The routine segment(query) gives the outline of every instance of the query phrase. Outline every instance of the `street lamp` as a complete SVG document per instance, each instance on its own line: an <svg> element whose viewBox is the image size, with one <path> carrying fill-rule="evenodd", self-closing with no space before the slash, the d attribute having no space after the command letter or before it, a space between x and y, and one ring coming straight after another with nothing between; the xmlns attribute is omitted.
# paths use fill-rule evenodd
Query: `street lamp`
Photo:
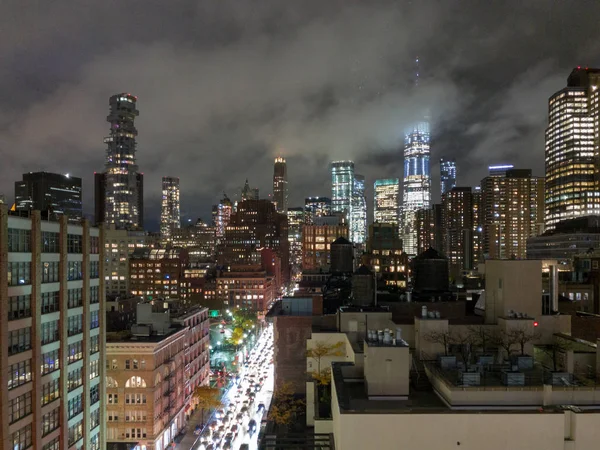
<svg viewBox="0 0 600 450"><path fill-rule="evenodd" d="M219 347L221 345L221 341L218 341L217 344Z"/></svg>

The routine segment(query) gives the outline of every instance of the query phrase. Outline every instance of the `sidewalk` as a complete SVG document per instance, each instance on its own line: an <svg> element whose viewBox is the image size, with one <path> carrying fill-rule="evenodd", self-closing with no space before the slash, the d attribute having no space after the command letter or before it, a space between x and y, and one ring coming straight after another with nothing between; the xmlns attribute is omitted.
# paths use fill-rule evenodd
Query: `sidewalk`
<svg viewBox="0 0 600 450"><path fill-rule="evenodd" d="M202 411L200 407L191 415L186 427L186 433L181 442L174 447L175 449L180 450L190 450L193 446L193 445L199 437L194 434L194 431L197 425L201 423L201 419Z"/></svg>

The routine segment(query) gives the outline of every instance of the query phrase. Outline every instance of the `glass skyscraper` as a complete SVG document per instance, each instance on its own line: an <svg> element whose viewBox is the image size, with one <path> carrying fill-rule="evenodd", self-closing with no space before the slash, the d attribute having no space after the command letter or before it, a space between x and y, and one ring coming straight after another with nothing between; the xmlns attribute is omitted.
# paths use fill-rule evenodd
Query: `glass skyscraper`
<svg viewBox="0 0 600 450"><path fill-rule="evenodd" d="M365 194L365 177L355 173L353 187L350 217L350 242L362 244L366 241L367 233L367 204Z"/></svg>
<svg viewBox="0 0 600 450"><path fill-rule="evenodd" d="M456 179L457 173L456 162L454 158L450 159L440 158L440 176L441 194L448 192L453 188L456 187Z"/></svg>
<svg viewBox="0 0 600 450"><path fill-rule="evenodd" d="M162 177L162 192L161 225L160 224L161 239L166 243L171 241L173 229L178 229L181 225L180 202L180 189L179 178L175 177Z"/></svg>
<svg viewBox="0 0 600 450"><path fill-rule="evenodd" d="M350 161L335 161L331 163L332 191L332 212L345 213L349 221L350 218L351 204L352 200L355 176L354 169L354 162Z"/></svg>
<svg viewBox="0 0 600 450"><path fill-rule="evenodd" d="M567 86L550 97L548 106L549 120L545 135L545 171L546 175L545 194L545 224L546 230L554 229L557 222L586 215L600 215L599 165L597 161L600 156L600 142L598 138L600 134L600 69L591 69L578 67L571 72L567 82Z"/></svg>
<svg viewBox="0 0 600 450"><path fill-rule="evenodd" d="M400 220L400 199L399 195L400 191L400 180L396 178L391 179L380 179L375 181L374 186L374 221L380 223L386 223L398 225Z"/></svg>
<svg viewBox="0 0 600 450"><path fill-rule="evenodd" d="M417 248L417 232L415 224L415 214L417 210L430 207L431 201L430 152L430 130L428 121L421 121L416 124L407 133L405 137L403 195L402 216L401 233L403 237L403 244L405 253L415 256Z"/></svg>

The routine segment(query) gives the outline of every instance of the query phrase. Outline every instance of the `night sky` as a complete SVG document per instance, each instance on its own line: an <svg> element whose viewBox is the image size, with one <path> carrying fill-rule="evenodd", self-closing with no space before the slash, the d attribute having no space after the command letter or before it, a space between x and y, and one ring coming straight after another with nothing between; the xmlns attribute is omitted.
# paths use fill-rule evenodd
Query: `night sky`
<svg viewBox="0 0 600 450"><path fill-rule="evenodd" d="M408 124L427 110L431 114L433 194L439 198L438 157L457 157L459 185L477 185L491 163L510 163L544 175L544 130L547 120L547 98L566 84L566 79L573 66L600 66L599 0L451 1L253 0L161 1L41 1L3 0L0 5L0 191L12 202L13 184L23 172L43 170L69 173L84 178L85 212L93 212L93 171L103 171L109 95L126 91L138 96L138 164L145 177L146 225L155 229L159 218L160 176L180 176L184 218L209 217L211 207L225 192L235 200L246 178L265 196L272 191L273 157L280 154L287 159L291 206L300 206L307 195L331 195L327 163L335 159L352 159L370 187L377 177L401 177L403 134ZM417 91L412 87L416 56L421 60L421 81ZM371 188L367 204L372 208Z"/></svg>

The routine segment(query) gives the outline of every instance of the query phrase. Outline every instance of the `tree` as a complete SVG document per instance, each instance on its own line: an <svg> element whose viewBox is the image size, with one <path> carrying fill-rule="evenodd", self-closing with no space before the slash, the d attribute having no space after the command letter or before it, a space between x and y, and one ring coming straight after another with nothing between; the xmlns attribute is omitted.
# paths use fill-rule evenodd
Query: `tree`
<svg viewBox="0 0 600 450"><path fill-rule="evenodd" d="M432 331L428 333L424 336L425 340L430 341L428 342L439 344L444 347L444 355L449 357L449 349L451 344L455 343L455 337L453 333L449 330L445 330L443 331Z"/></svg>
<svg viewBox="0 0 600 450"><path fill-rule="evenodd" d="M486 353L488 347L493 341L493 333L489 326L478 325L480 326L472 326L468 327L468 332L471 337L471 341L474 347L479 348L484 353Z"/></svg>
<svg viewBox="0 0 600 450"><path fill-rule="evenodd" d="M223 405L221 398L221 390L207 386L198 386L195 390L193 395L198 405L201 409L201 421L204 426L204 418L205 410L216 409L222 407Z"/></svg>
<svg viewBox="0 0 600 450"><path fill-rule="evenodd" d="M468 365L471 361L473 342L473 335L468 332L464 333L458 333L451 335L451 344L454 344L458 346L460 354L464 363Z"/></svg>
<svg viewBox="0 0 600 450"><path fill-rule="evenodd" d="M518 342L516 339L516 335L514 332L503 330L497 330L494 335L492 339L495 345L501 348L505 351L507 359L512 353L512 349Z"/></svg>
<svg viewBox="0 0 600 450"><path fill-rule="evenodd" d="M568 351L573 349L573 342L555 336L552 344L538 347L538 348L550 358L552 362L552 368L554 372L559 372L559 359L562 355Z"/></svg>
<svg viewBox="0 0 600 450"><path fill-rule="evenodd" d="M304 406L304 402L294 397L293 385L289 382L286 382L277 387L273 396L272 404L268 416L274 423L285 428L289 425L294 422L297 413L301 412Z"/></svg>
<svg viewBox="0 0 600 450"><path fill-rule="evenodd" d="M323 368L321 367L322 359L326 357L343 356L346 354L342 349L344 347L344 343L340 341L333 344L329 344L322 341L316 341L314 347L306 351L306 356L315 360L318 369L311 372L312 377L321 385L327 385L330 381L330 367Z"/></svg>
<svg viewBox="0 0 600 450"><path fill-rule="evenodd" d="M531 329L527 327L520 327L509 330L513 337L515 344L519 346L521 356L525 355L525 347L530 341L536 340L540 338L540 333L536 330Z"/></svg>
<svg viewBox="0 0 600 450"><path fill-rule="evenodd" d="M244 330L240 327L235 327L232 331L231 335L228 339L228 343L236 347L240 345L241 342L244 338Z"/></svg>

